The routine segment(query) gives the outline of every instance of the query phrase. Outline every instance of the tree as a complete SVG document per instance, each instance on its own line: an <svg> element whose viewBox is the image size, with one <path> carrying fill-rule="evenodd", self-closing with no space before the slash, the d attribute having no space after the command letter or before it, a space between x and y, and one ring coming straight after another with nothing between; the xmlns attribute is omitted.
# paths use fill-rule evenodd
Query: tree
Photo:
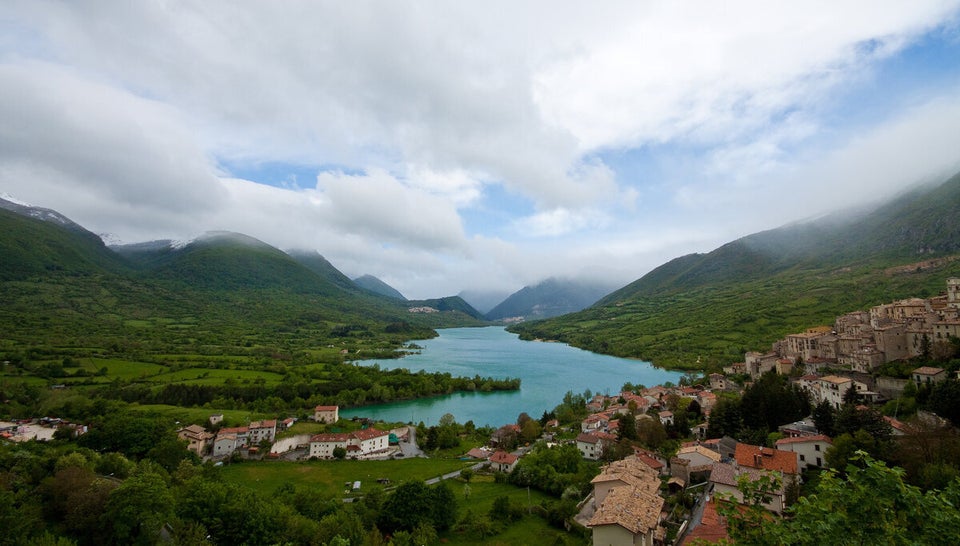
<svg viewBox="0 0 960 546"><path fill-rule="evenodd" d="M812 418L817 428L820 433L831 437L835 436L835 430L834 426L835 420L835 411L827 400L823 400L815 406L812 414Z"/></svg>
<svg viewBox="0 0 960 546"><path fill-rule="evenodd" d="M435 528L436 530L445 531L451 528L457 522L457 500L455 495L445 482L443 480L432 488L431 495L432 506L430 514L430 519L431 529Z"/></svg>
<svg viewBox="0 0 960 546"><path fill-rule="evenodd" d="M335 459L342 460L346 458L347 452L345 448L341 446L336 446L332 451L332 455Z"/></svg>
<svg viewBox="0 0 960 546"><path fill-rule="evenodd" d="M941 417L950 420L956 426L960 426L960 381L953 379L950 379L936 383L932 388L927 403L929 409Z"/></svg>
<svg viewBox="0 0 960 546"><path fill-rule="evenodd" d="M760 377L752 386L745 391L740 401L743 427L770 432L777 430L778 426L799 420L810 413L809 397L806 392L795 385L788 382L786 376L781 376L773 372L768 372Z"/></svg>
<svg viewBox="0 0 960 546"><path fill-rule="evenodd" d="M743 427L741 406L739 400L722 397L717 403L711 412L708 424L707 437L714 438L726 436L737 437Z"/></svg>
<svg viewBox="0 0 960 546"><path fill-rule="evenodd" d="M834 470L825 472L812 495L802 498L788 510L786 518L755 525L743 525L750 522L736 509L720 508L721 513L729 518L731 538L740 543L763 545L786 544L839 544L843 545L876 544L960 544L960 510L956 507L960 496L960 482L954 481L946 490L923 493L917 488L904 483L902 469L888 467L863 452L857 452L846 470L846 479Z"/></svg>
<svg viewBox="0 0 960 546"><path fill-rule="evenodd" d="M167 486L161 471L148 464L141 464L133 474L111 493L103 513L105 523L109 523L115 542L123 544L154 544L157 540L162 527L174 518L174 498Z"/></svg>
<svg viewBox="0 0 960 546"><path fill-rule="evenodd" d="M856 406L860 401L860 396L857 391L854 385L851 384L843 395L842 401L844 405L851 405Z"/></svg>
<svg viewBox="0 0 960 546"><path fill-rule="evenodd" d="M620 416L617 431L618 439L638 440L638 433L636 417L631 412Z"/></svg>
<svg viewBox="0 0 960 546"><path fill-rule="evenodd" d="M646 446L653 449L659 449L667 439L667 433L663 425L659 419L648 417L650 416L642 416L637 421L637 439Z"/></svg>
<svg viewBox="0 0 960 546"><path fill-rule="evenodd" d="M521 426L521 430L520 435L523 440L528 443L533 442L541 435L542 431L541 427L538 421L532 419L528 419Z"/></svg>

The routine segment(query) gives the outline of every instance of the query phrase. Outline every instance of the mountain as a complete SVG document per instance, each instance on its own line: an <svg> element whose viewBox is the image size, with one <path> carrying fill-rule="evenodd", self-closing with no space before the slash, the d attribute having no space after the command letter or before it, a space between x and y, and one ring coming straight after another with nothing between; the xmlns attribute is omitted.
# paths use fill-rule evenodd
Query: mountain
<svg viewBox="0 0 960 546"><path fill-rule="evenodd" d="M422 300L409 300L404 302L407 308L431 308L443 312L458 312L478 320L482 321L486 320L483 314L478 311L459 296L452 296L448 297Z"/></svg>
<svg viewBox="0 0 960 546"><path fill-rule="evenodd" d="M349 292L354 292L358 291L357 285L348 277L341 272L320 254L315 251L288 251L288 254L298 262L312 271L316 274L342 289Z"/></svg>
<svg viewBox="0 0 960 546"><path fill-rule="evenodd" d="M214 231L189 242L158 241L107 248L96 235L52 212L36 215L30 208L0 207L0 319L6 339L29 345L130 348L134 350L175 351L175 347L187 347L191 351L248 351L250 346L274 355L283 348L333 347L349 341L389 355L389 348L409 339L434 336L433 328L484 324L478 313L457 297L435 300L440 313L412 313L407 303L368 293L353 283L318 254L298 253L293 256L247 235Z"/></svg>
<svg viewBox="0 0 960 546"><path fill-rule="evenodd" d="M470 290L463 290L458 295L480 312L485 314L508 297L511 293L507 291L492 291Z"/></svg>
<svg viewBox="0 0 960 546"><path fill-rule="evenodd" d="M53 272L69 272L73 275L91 275L123 272L128 269L127 264L105 246L100 238L62 215L51 210L26 206L0 199L0 256L4 257L0 263L0 280L20 280Z"/></svg>
<svg viewBox="0 0 960 546"><path fill-rule="evenodd" d="M370 292L406 302L406 298L398 291L375 276L369 275L364 275L353 280L356 285Z"/></svg>
<svg viewBox="0 0 960 546"><path fill-rule="evenodd" d="M511 295L485 314L489 320L501 320L509 318L520 317L528 320L553 317L581 310L595 303L602 297L611 291L611 287L595 283L551 278L533 286L527 286Z"/></svg>
<svg viewBox="0 0 960 546"><path fill-rule="evenodd" d="M693 254L676 258L611 294L584 311L552 319L510 327L524 338L555 339L595 351L650 360L661 366L687 368L717 367L741 360L746 350L764 350L783 335L821 324L831 324L837 315L901 298L933 295L943 290L947 277L960 275L960 173L937 186L915 189L873 209L844 212L751 235L724 245L707 254Z"/></svg>

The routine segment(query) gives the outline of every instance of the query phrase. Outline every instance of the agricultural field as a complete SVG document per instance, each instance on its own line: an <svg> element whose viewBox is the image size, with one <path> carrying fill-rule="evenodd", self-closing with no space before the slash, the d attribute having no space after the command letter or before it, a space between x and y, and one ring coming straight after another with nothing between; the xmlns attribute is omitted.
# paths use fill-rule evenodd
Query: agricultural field
<svg viewBox="0 0 960 546"><path fill-rule="evenodd" d="M342 495L347 482L362 481L361 495L365 488L377 486L377 479L388 479L392 485L414 480L425 480L468 467L475 463L470 461L416 458L406 460L362 461L347 460L335 461L285 462L281 461L253 462L225 465L220 472L225 481L249 487L264 495L271 495L281 486L286 483L316 487L324 494L332 497Z"/></svg>

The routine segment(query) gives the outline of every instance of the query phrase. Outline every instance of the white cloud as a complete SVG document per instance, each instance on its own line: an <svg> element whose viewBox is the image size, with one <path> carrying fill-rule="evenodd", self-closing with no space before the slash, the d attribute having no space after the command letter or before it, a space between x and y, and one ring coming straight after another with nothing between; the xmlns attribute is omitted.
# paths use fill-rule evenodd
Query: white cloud
<svg viewBox="0 0 960 546"><path fill-rule="evenodd" d="M33 203L58 209L95 230L115 232L126 240L190 236L207 229L239 230L278 246L316 248L350 275L374 273L413 297L532 283L548 276L587 272L632 280L666 259L871 194L890 193L915 178L956 168L957 88L931 90L927 103L860 122L856 139L824 120L834 101L931 29L957 24L958 1L718 3L613 2L596 5L574 2L495 3L476 6L445 2L371 4L302 2L100 3L10 2L5 8L0 57L0 189ZM496 208L487 189L494 184L529 200L534 212L523 219L508 216L528 206L501 208L509 226L502 239L466 235L460 213ZM323 166L314 187L269 187L222 172L220 164L292 163ZM661 172L621 171L617 156L660 146L678 149Z"/></svg>

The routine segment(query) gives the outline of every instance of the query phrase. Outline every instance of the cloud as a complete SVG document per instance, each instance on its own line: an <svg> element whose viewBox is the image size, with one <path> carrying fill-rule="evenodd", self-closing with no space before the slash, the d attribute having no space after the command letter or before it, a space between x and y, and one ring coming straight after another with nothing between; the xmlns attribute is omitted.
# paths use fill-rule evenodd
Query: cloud
<svg viewBox="0 0 960 546"><path fill-rule="evenodd" d="M183 125L176 111L158 102L140 98L113 87L79 77L70 70L43 63L0 64L0 149L0 175L7 190L51 207L69 205L78 196L90 206L106 208L110 205L140 211L147 209L168 217L168 224L175 218L200 214L217 209L224 196L213 172L211 161Z"/></svg>
<svg viewBox="0 0 960 546"><path fill-rule="evenodd" d="M957 87L935 87L905 110L903 99L869 119L849 120L843 106L867 93L894 92L869 85L875 71L939 29L955 40L958 1L772 4L747 2L612 2L595 5L573 2L493 3L482 7L446 2L372 4L299 2L103 3L10 2L0 26L0 189L35 204L57 208L87 226L132 240L187 237L209 228L244 232L281 247L316 248L349 274L374 273L413 297L459 292L464 287L522 286L552 275L578 276L582 271L632 281L664 260L871 195L888 194L928 172L931 176L956 168ZM316 183L271 187L229 171L228 165L286 164L316 168ZM501 239L479 229L495 223ZM497 202L521 196L521 205ZM496 209L496 221L478 216ZM471 219L468 236L460 215ZM956 72L955 62L937 68Z"/></svg>

